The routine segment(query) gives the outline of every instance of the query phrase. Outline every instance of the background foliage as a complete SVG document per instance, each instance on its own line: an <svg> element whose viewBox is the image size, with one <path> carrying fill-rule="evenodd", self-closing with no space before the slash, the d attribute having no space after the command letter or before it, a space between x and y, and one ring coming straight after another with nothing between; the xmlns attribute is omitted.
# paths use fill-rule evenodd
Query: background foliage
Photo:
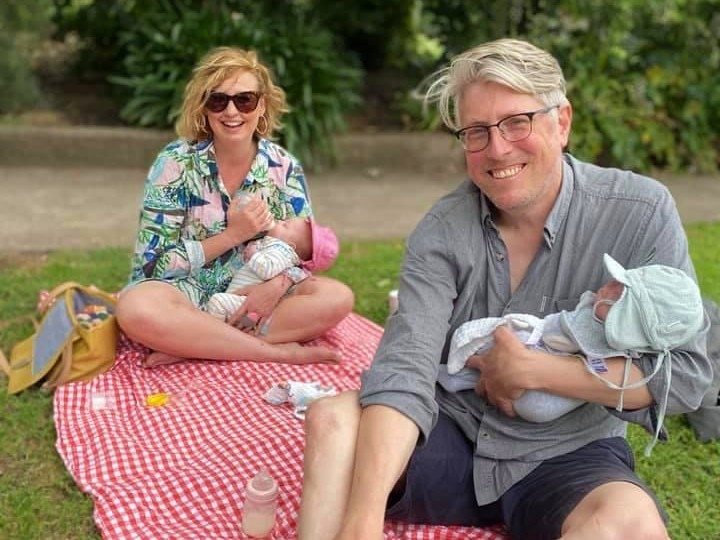
<svg viewBox="0 0 720 540"><path fill-rule="evenodd" d="M3 98L0 102L0 114L15 113L27 107L33 106L40 97L39 87L32 71L32 53L50 33L50 20L51 8L49 0L28 0L24 2L0 2L0 48L3 52L0 56L0 94Z"/></svg>
<svg viewBox="0 0 720 540"><path fill-rule="evenodd" d="M6 2L0 9L0 30L10 27L10 33L0 32L0 43L10 51L0 62L0 82L18 87L0 107L0 112L17 111L35 98L28 48L15 38L19 35L45 38L51 13L56 39L79 38L75 76L111 82L124 122L137 126L171 127L185 81L194 62L211 46L233 44L257 49L286 90L293 110L287 117L282 142L309 165L334 157L332 139L350 121L354 126L401 129L439 129L437 115L424 113L410 94L422 78L462 50L486 40L509 36L525 38L554 53L564 68L575 113L572 150L580 158L648 172L654 168L714 172L720 163L720 72L720 0L614 0L490 0L480 3L469 0L356 0L347 3L330 0L162 0L31 0Z"/></svg>

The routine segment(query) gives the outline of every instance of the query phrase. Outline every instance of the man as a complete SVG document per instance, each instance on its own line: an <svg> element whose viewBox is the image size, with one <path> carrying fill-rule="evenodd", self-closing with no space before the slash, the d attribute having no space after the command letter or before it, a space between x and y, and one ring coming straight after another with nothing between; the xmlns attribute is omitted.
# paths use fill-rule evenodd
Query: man
<svg viewBox="0 0 720 540"><path fill-rule="evenodd" d="M469 180L434 205L409 238L401 277L398 312L391 318L371 368L363 376L361 391L317 401L307 415L303 498L299 518L300 540L344 539L381 540L385 517L411 522L478 526L504 521L514 539L668 539L664 513L650 489L633 473L633 456L625 440L626 418L656 428L656 407L665 402L668 414L696 409L712 377L705 351L706 322L697 337L670 352L672 369L621 393L612 386L630 386L652 372L655 355L634 359L628 373L622 356L596 364L605 382L587 370L582 359L526 349L507 329L498 328L493 349L468 361L483 373L476 389L450 394L435 386L439 362L445 362L452 332L470 319L521 312L540 316L575 307L583 291L597 288L607 279L601 261L606 252L626 268L663 263L695 276L681 223L671 194L656 181L627 172L591 166L563 153L570 135L572 113L561 68L552 56L524 41L505 39L481 45L455 58L448 69L440 71L428 92L428 100L437 99L442 117L464 146ZM517 418L511 404L527 390L539 390L590 402L549 423L533 424Z"/></svg>

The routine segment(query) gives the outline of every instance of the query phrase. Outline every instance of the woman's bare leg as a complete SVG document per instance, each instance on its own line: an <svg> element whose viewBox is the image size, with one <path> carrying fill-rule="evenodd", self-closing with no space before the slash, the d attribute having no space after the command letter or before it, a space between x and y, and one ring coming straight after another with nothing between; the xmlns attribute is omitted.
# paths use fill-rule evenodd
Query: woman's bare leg
<svg viewBox="0 0 720 540"><path fill-rule="evenodd" d="M170 285L159 281L148 281L136 285L122 294L118 302L116 312L119 325L130 338L154 350L166 354L165 361L169 357L226 360L242 360L299 364L337 361L337 351L324 347L304 347L296 343L272 344L245 333L199 310L179 291Z"/></svg>
<svg viewBox="0 0 720 540"><path fill-rule="evenodd" d="M333 397L319 399L311 403L306 413L305 424L306 439L304 455L303 491L298 519L298 540L314 540L333 539L340 530L350 493L355 455L355 447L361 410L358 401L357 391L349 391Z"/></svg>
<svg viewBox="0 0 720 540"><path fill-rule="evenodd" d="M290 295L281 300L273 312L267 333L263 338L266 342L275 343L302 342L317 338L336 325L352 312L354 301L353 292L348 286L334 279L323 277L311 277L298 284Z"/></svg>

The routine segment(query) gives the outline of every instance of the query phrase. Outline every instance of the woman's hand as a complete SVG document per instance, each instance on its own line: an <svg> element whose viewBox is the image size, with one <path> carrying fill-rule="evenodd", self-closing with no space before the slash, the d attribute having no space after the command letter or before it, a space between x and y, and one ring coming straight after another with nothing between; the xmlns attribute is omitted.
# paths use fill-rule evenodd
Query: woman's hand
<svg viewBox="0 0 720 540"><path fill-rule="evenodd" d="M255 325L245 329L246 332L256 335L262 332L263 327L269 320L270 316L282 297L287 292L288 286L288 281L283 274L278 276L263 283L244 287L230 291L234 294L246 296L246 300L242 305L228 321L231 325L236 326L246 315Z"/></svg>
<svg viewBox="0 0 720 540"><path fill-rule="evenodd" d="M234 245L239 245L247 241L255 236L262 231L265 231L271 228L274 221L267 204L262 198L257 195L252 195L242 194L231 200L227 213L227 227L225 233L229 235L233 238Z"/></svg>

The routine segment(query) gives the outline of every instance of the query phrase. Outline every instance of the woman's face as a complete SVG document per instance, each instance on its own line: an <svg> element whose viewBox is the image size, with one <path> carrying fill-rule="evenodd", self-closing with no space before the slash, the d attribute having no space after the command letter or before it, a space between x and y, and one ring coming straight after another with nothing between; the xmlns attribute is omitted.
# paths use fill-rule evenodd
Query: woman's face
<svg viewBox="0 0 720 540"><path fill-rule="evenodd" d="M261 96L255 109L249 112L241 113L230 99L225 109L219 112L212 112L206 108L208 123L216 143L241 143L251 141L257 127L259 119L265 112L265 98ZM243 71L235 74L224 81L217 87L212 90L213 93L220 93L231 96L244 92L259 90L259 82L251 72Z"/></svg>

